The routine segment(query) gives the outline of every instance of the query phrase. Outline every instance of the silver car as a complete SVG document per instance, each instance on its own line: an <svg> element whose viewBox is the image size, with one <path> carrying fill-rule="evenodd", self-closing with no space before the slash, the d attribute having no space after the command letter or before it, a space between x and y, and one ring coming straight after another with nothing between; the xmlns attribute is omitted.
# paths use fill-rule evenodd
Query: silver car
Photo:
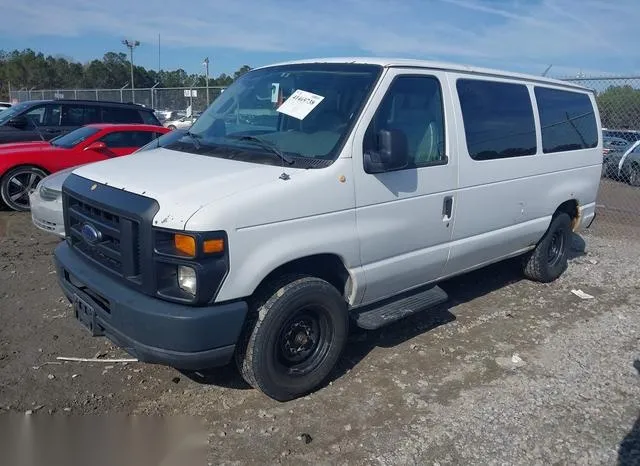
<svg viewBox="0 0 640 466"><path fill-rule="evenodd" d="M179 129L189 129L196 120L198 116L193 115L189 117L186 116L181 118L165 121L162 126L172 130Z"/></svg>
<svg viewBox="0 0 640 466"><path fill-rule="evenodd" d="M636 141L621 157L618 163L618 178L628 183L633 186L640 187L640 141Z"/></svg>

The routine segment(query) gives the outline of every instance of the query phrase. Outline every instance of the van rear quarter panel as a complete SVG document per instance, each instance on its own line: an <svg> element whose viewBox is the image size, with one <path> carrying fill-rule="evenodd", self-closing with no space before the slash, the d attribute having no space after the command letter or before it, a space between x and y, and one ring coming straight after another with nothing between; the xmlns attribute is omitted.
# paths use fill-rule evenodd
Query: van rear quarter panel
<svg viewBox="0 0 640 466"><path fill-rule="evenodd" d="M592 213L594 209L602 167L602 144L600 120L593 95L589 93L598 126L599 141L596 148L548 154L543 154L540 123L534 91L536 84L510 79L490 78L453 73L450 77L451 93L454 97L456 125L459 129L456 140L455 154L459 159L459 183L450 258L444 275L452 275L532 248L544 234L556 209L565 201L575 199L584 211ZM532 101L537 137L537 151L536 155L479 161L473 160L468 153L464 129L464 124L456 87L457 78L474 78L494 81L526 84ZM573 91L544 83L540 86Z"/></svg>

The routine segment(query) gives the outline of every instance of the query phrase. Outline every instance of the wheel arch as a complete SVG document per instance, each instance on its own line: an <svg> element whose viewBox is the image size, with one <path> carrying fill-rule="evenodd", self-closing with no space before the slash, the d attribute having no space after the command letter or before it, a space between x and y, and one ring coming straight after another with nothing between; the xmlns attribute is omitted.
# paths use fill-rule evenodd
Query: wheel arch
<svg viewBox="0 0 640 466"><path fill-rule="evenodd" d="M352 289L352 283L351 276L341 257L336 254L330 253L320 253L298 258L285 263L277 267L267 274L259 283L253 293L254 295L267 284L282 276L292 274L302 274L316 277L325 280L337 289L347 300L351 293Z"/></svg>

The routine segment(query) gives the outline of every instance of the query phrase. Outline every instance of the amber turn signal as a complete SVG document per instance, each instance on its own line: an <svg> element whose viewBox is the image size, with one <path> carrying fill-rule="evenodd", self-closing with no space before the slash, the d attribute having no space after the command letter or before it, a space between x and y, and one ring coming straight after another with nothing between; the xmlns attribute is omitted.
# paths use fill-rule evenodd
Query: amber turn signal
<svg viewBox="0 0 640 466"><path fill-rule="evenodd" d="M208 254L220 253L224 251L225 244L224 243L224 239L210 239L204 241L203 246L203 253Z"/></svg>
<svg viewBox="0 0 640 466"><path fill-rule="evenodd" d="M192 257L196 257L196 242L194 237L188 235L178 234L174 234L174 243L176 250L185 254Z"/></svg>

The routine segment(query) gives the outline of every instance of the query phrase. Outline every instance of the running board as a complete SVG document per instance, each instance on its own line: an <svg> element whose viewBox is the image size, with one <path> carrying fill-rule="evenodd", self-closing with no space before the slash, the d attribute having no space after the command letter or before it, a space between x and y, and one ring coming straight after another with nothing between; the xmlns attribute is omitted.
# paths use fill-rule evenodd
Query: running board
<svg viewBox="0 0 640 466"><path fill-rule="evenodd" d="M368 330L374 330L395 322L408 316L428 309L448 301L448 294L438 286L434 286L420 292L408 295L405 294L401 297L391 301L387 300L380 303L375 303L360 310L354 310L352 315L358 327Z"/></svg>

